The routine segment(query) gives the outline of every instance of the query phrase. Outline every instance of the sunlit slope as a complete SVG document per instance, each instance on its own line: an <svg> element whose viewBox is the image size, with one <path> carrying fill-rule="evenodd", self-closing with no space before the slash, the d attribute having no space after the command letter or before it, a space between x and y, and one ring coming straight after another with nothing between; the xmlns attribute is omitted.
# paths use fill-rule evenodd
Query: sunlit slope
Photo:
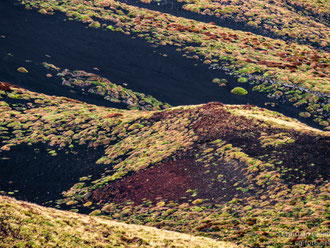
<svg viewBox="0 0 330 248"><path fill-rule="evenodd" d="M212 247L216 248L227 247L237 247L236 245L228 243L200 237L195 237L190 235L161 230L155 228L136 225L130 225L100 218L47 208L6 197L0 196L0 247L68 247L169 247Z"/></svg>

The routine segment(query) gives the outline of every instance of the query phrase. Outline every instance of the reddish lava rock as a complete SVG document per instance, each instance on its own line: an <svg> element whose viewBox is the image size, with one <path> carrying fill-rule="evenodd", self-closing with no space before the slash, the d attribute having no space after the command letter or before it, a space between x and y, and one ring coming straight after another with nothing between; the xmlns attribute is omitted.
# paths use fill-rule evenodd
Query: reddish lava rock
<svg viewBox="0 0 330 248"><path fill-rule="evenodd" d="M149 168L145 170L136 172L135 174L114 182L93 192L93 200L98 201L102 199L117 203L121 203L125 201L132 201L136 204L142 204L143 199L154 200L157 198L161 198L169 200L177 200L178 196L183 196L187 195L186 190L190 187L192 182L189 174L182 165L192 163L192 161L183 161L179 163L171 162Z"/></svg>
<svg viewBox="0 0 330 248"><path fill-rule="evenodd" d="M220 166L211 170L196 161L194 157L189 155L179 160L165 162L131 174L119 180L115 181L95 190L92 195L90 200L94 202L113 202L119 204L124 202L131 201L136 205L142 204L144 200L149 200L154 203L161 200L172 201L180 203L187 202L187 200L193 200L197 198L208 199L212 202L220 202L231 199L235 195L242 195L235 188L234 183L240 180L245 180L244 174L240 170L241 163L234 171L232 165L223 161L218 161ZM219 174L222 174L227 182L218 181L217 179ZM195 190L198 189L198 195L194 195L191 190Z"/></svg>

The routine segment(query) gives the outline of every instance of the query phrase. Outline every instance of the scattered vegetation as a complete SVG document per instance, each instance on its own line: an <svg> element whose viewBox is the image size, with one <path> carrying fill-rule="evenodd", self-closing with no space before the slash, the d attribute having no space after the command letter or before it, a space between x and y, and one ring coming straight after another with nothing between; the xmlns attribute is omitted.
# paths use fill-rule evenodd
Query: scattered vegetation
<svg viewBox="0 0 330 248"><path fill-rule="evenodd" d="M226 241L249 247L297 247L312 242L326 246L328 239L329 221L329 132L318 130L275 112L249 105L224 105L220 103L172 107L144 94L134 92L92 73L65 70L44 62L45 67L62 78L63 85L98 95L109 101L124 104L128 110L102 107L67 98L35 93L0 81L0 160L17 162L14 150L23 145L36 150L40 147L45 147L46 154L38 153L40 157L62 158L63 154L77 153L74 148L85 147L98 149L96 163L103 172L96 175L83 175L62 193L62 199L51 199L57 208L71 209L71 212L63 212L13 200L7 197L0 197L0 241L5 247L20 246L92 246L153 247L162 246L207 247L229 245L213 240ZM299 109L301 118L310 118L329 131L330 58L329 49L329 10L325 1L311 0L249 0L245 1L179 0L185 10L245 24L281 38L274 39L252 33L220 27L212 23L206 23L138 7L114 0L74 1L19 0L28 9L36 9L43 14L53 14L57 11L65 13L68 19L81 21L91 28L102 28L108 32L121 32L134 38L143 38L154 47L169 45L174 47L186 57L195 59L213 69L219 69L235 75L238 83L253 85L252 89L280 102L290 103ZM151 228L117 223L111 220L118 220L131 224L136 224L212 238L198 238ZM234 87L231 93L245 96L249 92L241 87ZM227 79L214 78L212 82L221 86L227 86ZM17 195L19 191L11 189L0 194ZM90 216L77 215L79 211L87 212ZM316 235L294 235L294 233L311 233ZM20 72L27 73L26 68L18 68ZM142 0L147 4L154 1Z"/></svg>
<svg viewBox="0 0 330 248"><path fill-rule="evenodd" d="M221 87L225 87L227 85L228 81L226 79L222 79L214 78L212 81L212 82L217 84Z"/></svg>
<svg viewBox="0 0 330 248"><path fill-rule="evenodd" d="M1 91L1 143L1 158L13 159L12 150L21 145L27 144L33 147L40 143L51 147L48 152L54 157L59 156L61 150L86 145L104 149L104 155L96 162L105 166L104 172L93 178L87 175L76 182L74 186L63 193L63 199L57 199L55 204L77 211L82 210L90 212L94 216L103 216L110 219L116 219L130 223L141 224L229 241L248 246L270 246L277 243L278 248L287 245L295 248L295 240L282 234L298 229L305 232L310 231L317 233L324 233L327 223L325 212L329 185L327 169L329 159L326 152L329 146L329 134L304 125L297 121L277 113L249 105L244 106L226 105L215 103L192 106L177 107L159 111L120 110L96 106L63 97L49 96L9 86L10 91ZM325 242L324 237L312 237L312 241ZM313 174L309 173L313 167Z"/></svg>
<svg viewBox="0 0 330 248"><path fill-rule="evenodd" d="M236 247L234 244L216 241L208 238L196 237L184 234L160 230L155 228L135 225L129 225L109 220L68 212L43 207L33 204L12 199L12 198L0 196L0 243L1 247L164 247L168 246L177 247L202 247L206 245L208 247Z"/></svg>
<svg viewBox="0 0 330 248"><path fill-rule="evenodd" d="M62 11L71 19L76 19L86 23L93 23L97 20L102 28L112 27L112 31L122 32L128 35L144 38L155 46L164 45L170 45L177 46L179 51L190 57L200 60L214 68L225 69L237 74L242 78L246 78L256 85L255 90L266 93L270 97L277 99L281 95L284 100L298 107L306 104L306 110L314 121L327 127L329 112L322 111L322 106L328 104L330 91L329 80L329 53L324 50L319 50L310 46L265 37L246 32L219 27L211 23L204 23L129 5L113 0L88 2L80 0L73 2L61 2L60 6L58 1L34 1L24 2L26 8L46 9L48 14L57 11ZM274 9L275 13L283 10L276 3L262 3L264 11L258 11L248 18L258 18L268 10ZM304 30L301 23L309 19L304 17L304 21L299 21L298 15L290 25L300 30ZM321 35L327 36L319 39L320 43L328 42L328 29L324 31L317 31ZM272 15L266 15L262 18L270 18L272 24L273 20L285 21L285 18L276 18ZM243 9L251 4L251 1L245 1L242 8L233 8L247 14ZM323 30L319 25L306 24L306 30L311 31L314 27ZM284 31L290 33L289 28L280 27L278 32ZM294 91L295 96L286 99L286 94L290 94ZM290 10L286 16L292 21ZM260 4L255 4L251 11L256 7L259 8ZM294 35L303 32L291 31ZM242 4L235 1L231 4L238 5ZM264 26L271 27L267 21ZM314 41L318 42L317 36Z"/></svg>

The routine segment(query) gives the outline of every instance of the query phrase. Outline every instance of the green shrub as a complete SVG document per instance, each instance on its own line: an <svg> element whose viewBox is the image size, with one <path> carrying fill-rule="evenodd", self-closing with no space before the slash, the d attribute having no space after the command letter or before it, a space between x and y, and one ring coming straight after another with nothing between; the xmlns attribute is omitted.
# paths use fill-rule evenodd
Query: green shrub
<svg viewBox="0 0 330 248"><path fill-rule="evenodd" d="M248 81L248 79L244 77L240 77L239 79L238 77L238 82L240 83L244 83Z"/></svg>
<svg viewBox="0 0 330 248"><path fill-rule="evenodd" d="M300 111L299 116L304 118L308 118L312 115L310 113L306 112L301 112Z"/></svg>
<svg viewBox="0 0 330 248"><path fill-rule="evenodd" d="M248 94L248 91L241 87L235 87L235 88L231 90L231 93L238 95L244 95Z"/></svg>
<svg viewBox="0 0 330 248"><path fill-rule="evenodd" d="M108 25L110 26L107 26L107 30L108 29L112 31L115 31L115 29L112 25Z"/></svg>
<svg viewBox="0 0 330 248"><path fill-rule="evenodd" d="M215 78L211 81L214 83L218 83L218 84L222 81L218 78Z"/></svg>

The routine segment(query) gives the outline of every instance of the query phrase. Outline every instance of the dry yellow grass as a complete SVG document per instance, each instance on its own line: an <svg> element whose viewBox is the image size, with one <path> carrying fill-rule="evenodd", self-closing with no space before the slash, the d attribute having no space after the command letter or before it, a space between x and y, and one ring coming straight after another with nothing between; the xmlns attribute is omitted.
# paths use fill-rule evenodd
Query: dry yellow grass
<svg viewBox="0 0 330 248"><path fill-rule="evenodd" d="M275 126L281 128L293 129L297 131L313 132L319 134L330 136L330 132L314 128L305 124L301 122L296 119L288 117L282 114L277 112L259 108L260 107L255 107L251 109L241 108L245 105L232 105L226 104L226 110L235 115L262 121L270 125ZM169 108L172 109L178 109L182 108L184 109L195 108L204 104L199 105L188 105Z"/></svg>
<svg viewBox="0 0 330 248"><path fill-rule="evenodd" d="M212 239L201 237L197 237L186 234L162 230L151 227L120 223L115 221L107 220L101 218L48 208L2 196L0 196L0 247L219 247L238 247L234 244L216 241ZM8 235L4 235L4 229L13 230Z"/></svg>
<svg viewBox="0 0 330 248"><path fill-rule="evenodd" d="M277 112L272 111L264 109L264 110L257 108L249 109L249 110L241 108L237 108L233 109L227 109L233 114L234 114L245 117L263 121L266 123L280 128L293 129L297 131L310 131L316 133L321 133L326 135L330 135L330 132L322 131L318 129L309 126L297 120L298 119L291 118Z"/></svg>

